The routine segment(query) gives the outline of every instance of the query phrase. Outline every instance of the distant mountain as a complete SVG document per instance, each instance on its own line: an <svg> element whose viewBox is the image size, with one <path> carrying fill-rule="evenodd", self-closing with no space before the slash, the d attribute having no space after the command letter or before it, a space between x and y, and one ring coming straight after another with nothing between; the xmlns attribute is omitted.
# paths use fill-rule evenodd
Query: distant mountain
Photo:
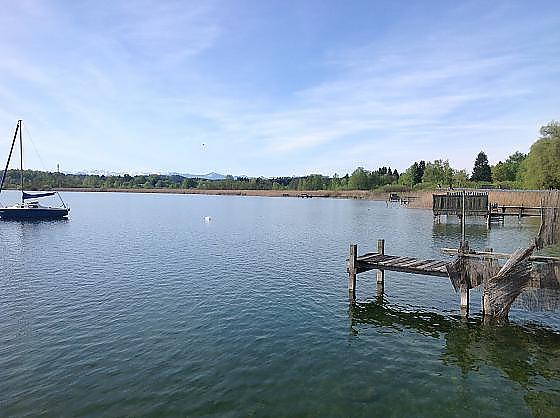
<svg viewBox="0 0 560 418"><path fill-rule="evenodd" d="M68 172L64 172L65 174L84 175L88 175L109 176L122 176L125 174L133 175L140 174L150 174L148 173L134 173L118 172L106 170L84 170L86 171Z"/></svg>
<svg viewBox="0 0 560 418"><path fill-rule="evenodd" d="M144 175L157 174L173 176L180 176L186 178L196 178L210 180L222 180L226 178L226 176L218 173L212 172L205 174L193 174L172 172L168 173L137 172L116 172L105 170L90 170L84 171L69 173L66 174L86 175L113 176L123 176L124 174L128 174L132 176L139 175Z"/></svg>
<svg viewBox="0 0 560 418"><path fill-rule="evenodd" d="M226 178L226 176L218 173L213 172L206 174L195 174L181 173L171 172L173 173L168 173L168 175L176 175L181 176L187 178L197 178L209 180L222 180Z"/></svg>

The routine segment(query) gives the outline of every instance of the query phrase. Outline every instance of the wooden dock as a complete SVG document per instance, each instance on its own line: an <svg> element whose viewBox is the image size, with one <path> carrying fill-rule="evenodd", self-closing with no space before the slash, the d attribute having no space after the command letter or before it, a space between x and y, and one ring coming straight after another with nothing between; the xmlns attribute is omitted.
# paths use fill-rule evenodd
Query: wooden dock
<svg viewBox="0 0 560 418"><path fill-rule="evenodd" d="M385 254L385 240L377 240L377 251L368 253L358 256L356 244L350 245L349 257L347 261L348 283L348 290L351 298L355 300L357 274L377 269L377 291L378 295L384 292L385 271L394 271L428 276L445 277L449 278L448 267L452 268L452 260L421 259L413 257ZM528 288L539 289L551 289L560 292L560 257L532 256L527 259L535 265L531 275L531 279L528 283ZM467 252L461 252L457 249L441 248L443 254L468 258L499 259L509 259L511 254L489 251L479 251L467 249ZM458 289L460 296L460 306L461 314L468 315L469 305L469 287L462 287Z"/></svg>
<svg viewBox="0 0 560 418"><path fill-rule="evenodd" d="M359 273L375 269L380 270L385 270L418 274L433 276L448 277L446 266L447 262L433 259L423 260L415 258L403 256L386 255L378 253L368 253L361 256L357 257L356 262L357 273Z"/></svg>
<svg viewBox="0 0 560 418"><path fill-rule="evenodd" d="M526 217L542 217L544 206L534 207L491 204L488 200L488 194L484 192L470 192L462 191L460 192L448 192L445 194L433 194L433 209L434 218L439 220L440 216L444 215L448 216L450 215L459 217L463 226L466 217L478 216L485 218L488 229L490 229L492 223L499 222L503 223L506 217L516 217L520 220Z"/></svg>
<svg viewBox="0 0 560 418"><path fill-rule="evenodd" d="M357 256L357 244L350 245L350 249L347 267L347 271L349 275L348 288L350 297L354 300L355 296L357 274L372 270L377 270L377 290L378 294L384 292L384 274L386 270L431 276L444 277L450 278L446 267L450 262L440 260L430 259L425 260L412 257L391 255L385 254L385 241L382 239L377 241L377 252L371 253L367 253L361 256ZM462 315L468 315L469 301L469 288L462 288L460 291L460 306Z"/></svg>
<svg viewBox="0 0 560 418"><path fill-rule="evenodd" d="M542 215L543 207L529 207L521 205L520 206L504 205L492 205L490 208L489 215L491 218L503 221L504 217L509 216L517 217L520 219L524 217L541 217Z"/></svg>

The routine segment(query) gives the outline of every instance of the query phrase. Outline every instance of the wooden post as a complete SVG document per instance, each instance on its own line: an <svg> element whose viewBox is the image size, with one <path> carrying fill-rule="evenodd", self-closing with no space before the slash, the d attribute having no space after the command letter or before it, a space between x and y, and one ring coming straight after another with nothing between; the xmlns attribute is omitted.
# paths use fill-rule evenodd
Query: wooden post
<svg viewBox="0 0 560 418"><path fill-rule="evenodd" d="M487 285L486 279L484 279L482 285L483 289L482 296L482 309L483 315L490 314L489 298L486 291ZM483 260L489 264L489 266L493 266L494 262L494 260L492 256L493 250L493 248L485 248L484 251L490 254L487 254L489 255L483 257Z"/></svg>
<svg viewBox="0 0 560 418"><path fill-rule="evenodd" d="M384 239L381 239L377 240L377 252L380 254L384 254L384 243L385 243ZM384 284L384 270L378 270L377 273L377 284Z"/></svg>
<svg viewBox="0 0 560 418"><path fill-rule="evenodd" d="M469 290L467 286L466 285L460 288L460 305L461 315L464 316L468 316L469 310Z"/></svg>
<svg viewBox="0 0 560 418"><path fill-rule="evenodd" d="M354 295L356 286L356 281L357 269L356 265L357 257L357 244L351 244L350 246L348 264L348 272L349 276L348 285L348 290L351 295Z"/></svg>
<svg viewBox="0 0 560 418"><path fill-rule="evenodd" d="M465 192L463 189L462 194L462 206L461 225L461 242L464 243L465 239L465 212L466 214L465 207Z"/></svg>

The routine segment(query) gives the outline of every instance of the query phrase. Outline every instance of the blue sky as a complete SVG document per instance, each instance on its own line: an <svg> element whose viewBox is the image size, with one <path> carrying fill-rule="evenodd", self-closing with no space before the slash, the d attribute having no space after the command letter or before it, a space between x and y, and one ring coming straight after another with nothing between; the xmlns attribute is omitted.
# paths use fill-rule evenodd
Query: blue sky
<svg viewBox="0 0 560 418"><path fill-rule="evenodd" d="M24 149L27 167L54 170L59 162L63 171L104 170L123 172L215 172L261 176L347 173L360 166L372 169L386 165L403 170L415 160L447 158L453 167L471 170L476 154L483 149L493 164L517 150L527 152L541 125L560 116L560 2L556 1L232 1L32 1L4 2L0 19L0 148L7 153L16 119L23 118L33 142Z"/></svg>

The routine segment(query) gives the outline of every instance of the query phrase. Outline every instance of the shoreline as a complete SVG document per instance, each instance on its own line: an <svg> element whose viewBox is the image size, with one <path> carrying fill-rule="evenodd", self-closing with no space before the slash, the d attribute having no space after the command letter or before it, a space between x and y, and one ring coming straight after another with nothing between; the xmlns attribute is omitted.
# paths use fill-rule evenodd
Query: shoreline
<svg viewBox="0 0 560 418"><path fill-rule="evenodd" d="M238 196L271 197L302 197L355 199L374 200L387 200L389 197L389 193L384 193L368 191L333 191L323 190L309 191L287 190L250 190L246 189L240 190L227 190L213 189L209 190L203 189L178 189L160 188L144 189L134 188L130 189L112 188L61 188L56 191L65 192L97 192L101 193L105 192L130 193L151 193L174 194L205 195Z"/></svg>
<svg viewBox="0 0 560 418"><path fill-rule="evenodd" d="M376 201L388 201L391 193L374 191L358 190L341 190L337 191L323 190L308 191L288 190L229 190L181 189L159 188L146 189L134 188L130 189L118 188L85 188L61 188L56 190L62 192L124 193L175 194L200 195L229 196L278 197L301 197L369 200ZM539 191L535 190L526 191L522 190L475 190L488 193L490 203L504 205L535 207L539 207L544 199L552 193L560 193L557 189L552 191L546 190ZM432 194L447 193L447 188L437 190L428 190L405 192L398 192L397 194L407 199L409 203L403 206L411 208L431 209L433 201Z"/></svg>

